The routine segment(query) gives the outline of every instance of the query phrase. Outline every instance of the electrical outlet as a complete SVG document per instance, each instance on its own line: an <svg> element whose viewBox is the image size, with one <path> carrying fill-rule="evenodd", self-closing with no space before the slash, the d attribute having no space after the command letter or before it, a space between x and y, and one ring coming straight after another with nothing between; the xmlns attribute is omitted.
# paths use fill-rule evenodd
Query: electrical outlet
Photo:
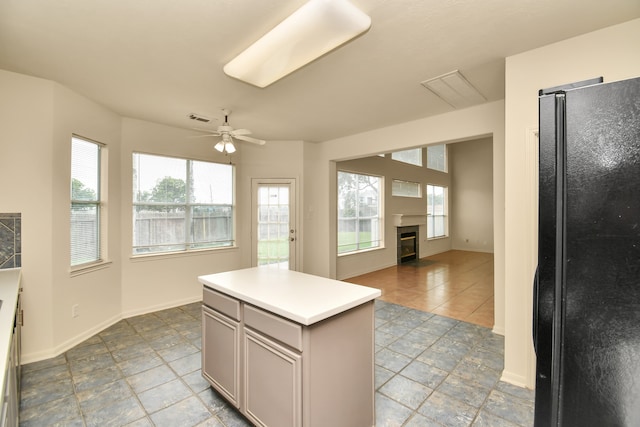
<svg viewBox="0 0 640 427"><path fill-rule="evenodd" d="M72 318L75 318L79 316L79 305L77 304L73 304L71 312Z"/></svg>

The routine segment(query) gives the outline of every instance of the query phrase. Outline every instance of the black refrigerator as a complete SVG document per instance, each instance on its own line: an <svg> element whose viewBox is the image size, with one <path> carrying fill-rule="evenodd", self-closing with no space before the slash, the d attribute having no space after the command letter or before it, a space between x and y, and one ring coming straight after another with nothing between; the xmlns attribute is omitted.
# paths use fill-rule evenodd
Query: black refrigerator
<svg viewBox="0 0 640 427"><path fill-rule="evenodd" d="M534 427L567 426L640 426L640 77L617 82L605 83L598 79L542 90L539 94L539 207L538 265L534 282L533 338L537 361Z"/></svg>

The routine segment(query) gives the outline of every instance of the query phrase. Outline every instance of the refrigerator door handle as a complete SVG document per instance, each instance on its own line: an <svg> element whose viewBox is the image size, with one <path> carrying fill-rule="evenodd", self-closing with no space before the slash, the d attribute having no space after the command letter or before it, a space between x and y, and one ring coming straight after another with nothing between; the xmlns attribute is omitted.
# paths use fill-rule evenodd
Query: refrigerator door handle
<svg viewBox="0 0 640 427"><path fill-rule="evenodd" d="M533 313L532 332L534 351L537 356L538 332L538 287L539 283L538 266L536 266L536 270L534 275L533 286Z"/></svg>

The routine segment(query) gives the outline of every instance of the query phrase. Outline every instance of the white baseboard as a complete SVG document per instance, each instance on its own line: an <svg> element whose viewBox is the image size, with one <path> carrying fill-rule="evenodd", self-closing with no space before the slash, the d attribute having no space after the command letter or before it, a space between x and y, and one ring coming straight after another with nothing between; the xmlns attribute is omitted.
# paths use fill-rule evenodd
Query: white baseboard
<svg viewBox="0 0 640 427"><path fill-rule="evenodd" d="M130 310L122 313L122 318L125 319L154 312L172 308L177 307L184 305L202 301L202 294L196 296L173 301L170 302L147 307Z"/></svg>
<svg viewBox="0 0 640 427"><path fill-rule="evenodd" d="M503 372L500 380L516 386L524 388L528 388L527 382L527 378L521 375L514 374L510 372L504 371Z"/></svg>
<svg viewBox="0 0 640 427"><path fill-rule="evenodd" d="M95 335L123 319L121 315L116 315L85 331L80 334L73 337L49 350L32 353L23 353L21 356L21 363L26 364L40 361L55 357L56 357Z"/></svg>
<svg viewBox="0 0 640 427"><path fill-rule="evenodd" d="M104 321L97 325L81 333L50 349L29 353L23 353L21 356L21 363L24 364L32 363L56 357L111 326L123 319L125 319L153 312L176 307L196 302L202 301L202 295L194 297L186 298L182 300L174 301L169 303L132 310L122 313Z"/></svg>

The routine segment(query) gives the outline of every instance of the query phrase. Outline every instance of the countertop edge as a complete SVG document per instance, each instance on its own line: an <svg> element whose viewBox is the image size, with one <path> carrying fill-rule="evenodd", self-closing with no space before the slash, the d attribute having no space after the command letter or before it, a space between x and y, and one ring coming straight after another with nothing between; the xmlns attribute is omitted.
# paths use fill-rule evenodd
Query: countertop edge
<svg viewBox="0 0 640 427"><path fill-rule="evenodd" d="M312 314L308 316L301 315L286 309L271 302L257 298L245 292L241 292L236 289L212 281L211 278L217 276L213 274L198 277L199 282L205 286L213 290L235 298L305 326L309 326L316 323L368 302L374 300L382 294L379 289L323 278L319 276L313 276L314 278L326 280L329 282L339 282L347 287L360 289L359 295L354 296L340 302L332 307ZM308 276L304 273L292 272L291 275L304 274ZM226 272L222 274L233 274L233 272Z"/></svg>

